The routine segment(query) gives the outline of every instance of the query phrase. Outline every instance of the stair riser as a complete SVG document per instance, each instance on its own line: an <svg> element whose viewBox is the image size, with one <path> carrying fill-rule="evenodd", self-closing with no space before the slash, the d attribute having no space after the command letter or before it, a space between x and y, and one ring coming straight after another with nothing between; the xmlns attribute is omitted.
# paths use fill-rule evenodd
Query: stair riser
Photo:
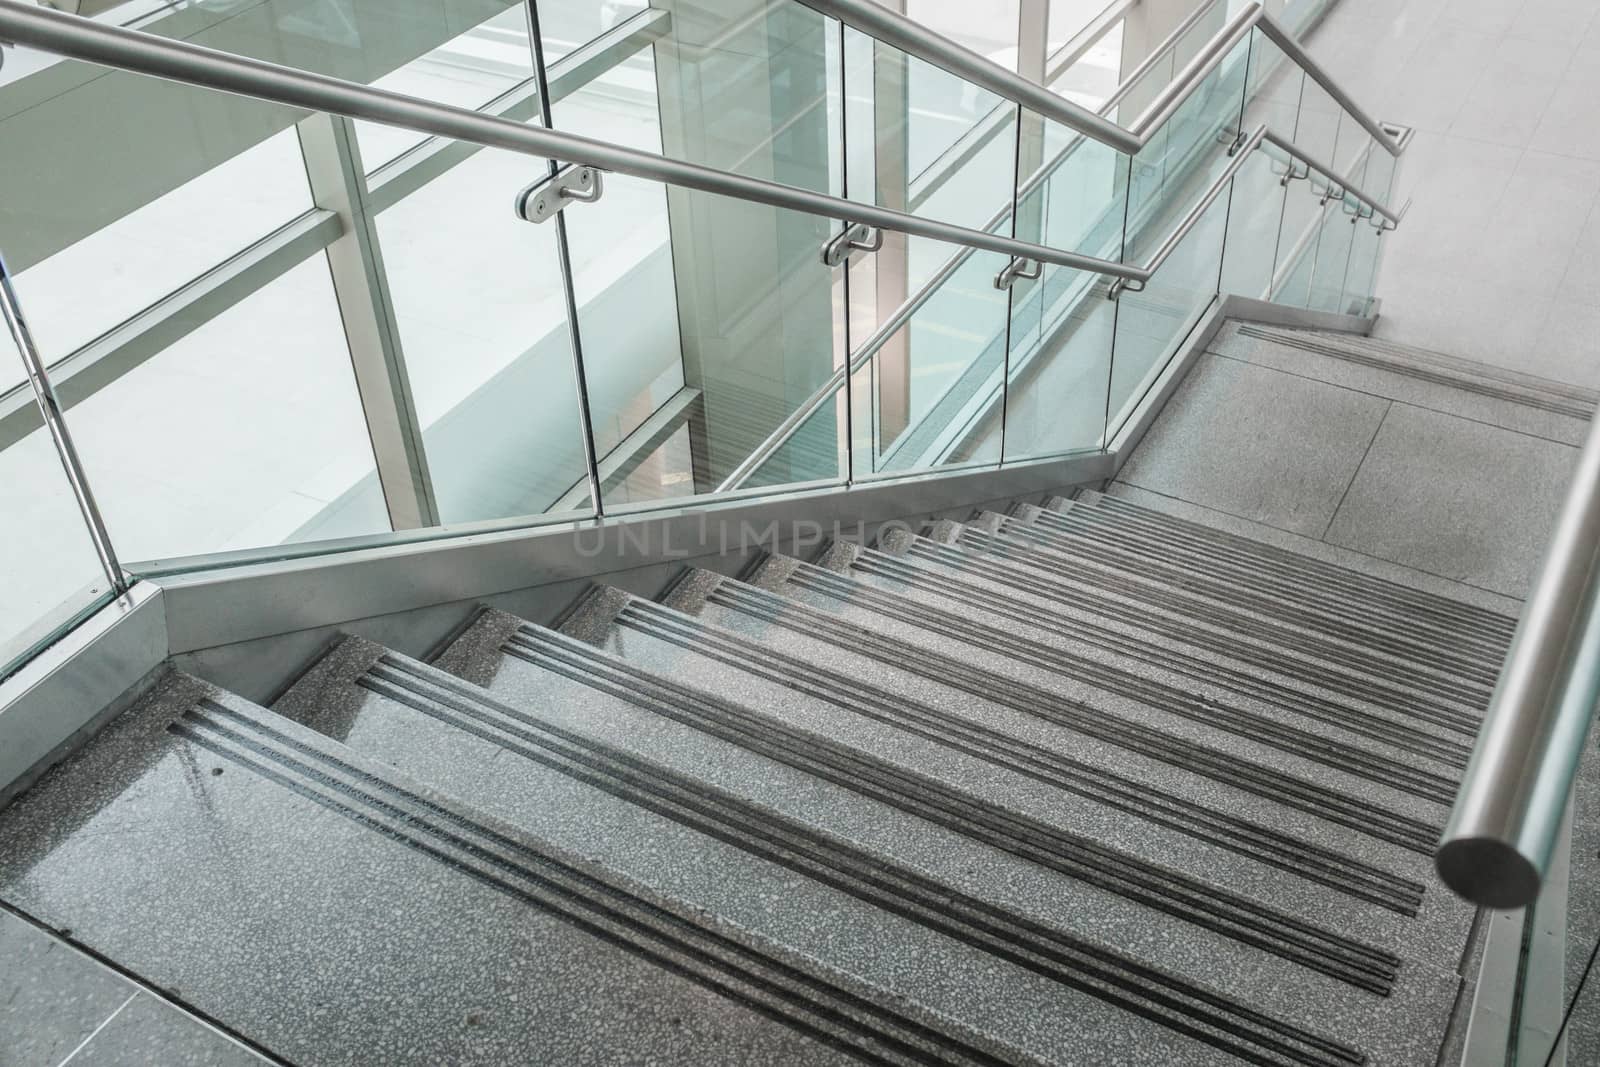
<svg viewBox="0 0 1600 1067"><path fill-rule="evenodd" d="M1000 583L1006 595L963 578L946 567L882 553L863 553L852 565L852 573L882 578L960 603L981 606L987 613L1024 628L1075 640L1119 654L1127 653L1158 666L1205 654L1225 670L1231 662L1278 679L1285 688L1299 681L1326 694L1364 701L1395 720L1413 719L1445 728L1445 736L1459 745L1469 745L1481 721L1481 710L1450 699L1436 697L1346 673L1333 666L1289 656L1280 651L1199 626L1190 626L1146 613L1112 626L1109 619L1098 621L1091 608L1078 615L1019 603L1015 593L1059 605L1055 591L1030 585L1020 588L1012 581Z"/></svg>
<svg viewBox="0 0 1600 1067"><path fill-rule="evenodd" d="M1330 597L1352 597L1373 603L1380 610L1392 610L1432 618L1443 631L1462 629L1508 643L1517 622L1514 617L1429 592L1377 579L1305 555L1142 506L1113 495L1085 491L1072 502L1058 502L1052 514L1078 513L1114 523L1117 528L1136 530L1153 543L1181 550L1268 567L1290 580L1327 591Z"/></svg>
<svg viewBox="0 0 1600 1067"><path fill-rule="evenodd" d="M1197 622L1236 640L1247 639L1255 646L1326 664L1371 679L1394 679L1414 690L1442 694L1466 708L1483 709L1493 686L1497 667L1482 666L1460 671L1407 657L1400 648L1380 652L1345 643L1303 629L1175 591L1149 586L1071 560L1057 553L1032 550L975 532L957 549L920 539L908 547L907 557L975 575L1129 625L1172 630Z"/></svg>
<svg viewBox="0 0 1600 1067"><path fill-rule="evenodd" d="M1505 640L1484 639L1458 629L1451 631L1434 628L1431 621L1413 616L1393 617L1376 614L1366 607L1346 610L1339 600L1282 583L1264 580L1259 570L1221 566L1200 558L1166 559L1121 533L1078 520L1067 524L1046 513L1041 513L1034 524L1012 522L1002 529L1003 536L1046 550L1079 556L1126 574L1140 574L1228 605L1295 624L1379 651L1391 651L1449 671L1459 663L1477 672L1494 671L1506 652Z"/></svg>

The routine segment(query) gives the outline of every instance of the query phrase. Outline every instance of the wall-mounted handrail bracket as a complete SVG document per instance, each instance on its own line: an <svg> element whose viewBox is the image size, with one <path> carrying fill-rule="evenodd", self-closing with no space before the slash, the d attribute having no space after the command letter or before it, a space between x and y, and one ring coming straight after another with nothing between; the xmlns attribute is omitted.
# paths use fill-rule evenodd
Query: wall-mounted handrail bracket
<svg viewBox="0 0 1600 1067"><path fill-rule="evenodd" d="M821 251L822 262L831 269L845 263L853 252L875 253L882 248L884 238L882 230L863 224L853 224L847 223L844 230L826 242Z"/></svg>
<svg viewBox="0 0 1600 1067"><path fill-rule="evenodd" d="M994 280L994 287L1001 291L1009 290L1017 279L1037 280L1042 274L1042 262L1021 257L1015 257L998 272Z"/></svg>
<svg viewBox="0 0 1600 1067"><path fill-rule="evenodd" d="M1293 181L1306 180L1310 177L1311 169L1310 164L1305 164L1303 172L1296 169L1296 160L1290 159L1287 169L1280 179L1280 185L1286 186Z"/></svg>
<svg viewBox="0 0 1600 1067"><path fill-rule="evenodd" d="M519 218L532 223L541 223L553 218L569 205L575 203L591 203L600 199L603 193L602 172L594 166L569 164L551 175L527 186L515 198L515 211Z"/></svg>
<svg viewBox="0 0 1600 1067"><path fill-rule="evenodd" d="M1144 291L1147 283L1142 280L1123 278L1118 278L1108 287L1107 298L1111 300L1117 300L1123 292L1131 292L1136 293Z"/></svg>
<svg viewBox="0 0 1600 1067"><path fill-rule="evenodd" d="M1231 158L1239 152L1248 139L1249 135L1243 128L1236 130L1230 128L1224 128L1218 134L1218 143L1225 143L1229 145L1226 155Z"/></svg>
<svg viewBox="0 0 1600 1067"><path fill-rule="evenodd" d="M1345 195L1345 191L1342 187L1330 182L1319 199L1319 206L1325 206L1331 201L1337 199L1343 202Z"/></svg>

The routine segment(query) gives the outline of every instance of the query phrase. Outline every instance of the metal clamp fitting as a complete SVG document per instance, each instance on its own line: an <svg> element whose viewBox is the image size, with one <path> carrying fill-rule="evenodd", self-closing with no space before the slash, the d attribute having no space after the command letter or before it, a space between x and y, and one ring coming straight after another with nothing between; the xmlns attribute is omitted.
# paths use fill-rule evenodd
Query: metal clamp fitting
<svg viewBox="0 0 1600 1067"><path fill-rule="evenodd" d="M1295 161L1291 159L1285 172L1280 179L1280 185L1287 186L1290 182L1300 180L1305 180L1309 178L1311 171L1310 165L1306 164L1303 172L1297 172L1295 165Z"/></svg>
<svg viewBox="0 0 1600 1067"><path fill-rule="evenodd" d="M1129 278L1118 278L1109 285L1107 293L1107 299L1116 300L1124 292L1132 292L1136 293L1144 291L1146 285L1145 281Z"/></svg>
<svg viewBox="0 0 1600 1067"><path fill-rule="evenodd" d="M598 200L604 192L601 171L590 165L569 164L550 176L533 183L521 191L516 198L514 206L517 215L525 221L539 224L554 217L572 203L590 203Z"/></svg>
<svg viewBox="0 0 1600 1067"><path fill-rule="evenodd" d="M998 272L994 280L994 287L998 290L1004 291L1009 289L1017 279L1037 280L1042 274L1042 263L1036 260L1031 260L1016 256Z"/></svg>
<svg viewBox="0 0 1600 1067"><path fill-rule="evenodd" d="M881 230L862 224L847 224L843 231L825 243L821 253L822 263L831 268L845 264L852 252L876 252L882 248L884 238Z"/></svg>

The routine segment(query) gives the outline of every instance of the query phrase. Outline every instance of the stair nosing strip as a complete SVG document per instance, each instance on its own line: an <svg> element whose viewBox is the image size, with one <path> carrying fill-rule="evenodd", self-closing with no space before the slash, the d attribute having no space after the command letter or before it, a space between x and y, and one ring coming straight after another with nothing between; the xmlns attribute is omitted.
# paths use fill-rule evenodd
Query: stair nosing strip
<svg viewBox="0 0 1600 1067"><path fill-rule="evenodd" d="M1089 983L1075 984L996 949L981 938L952 929L963 920L973 929L1008 923L1019 928L1011 939L1018 945L1060 941L1082 956L1098 958L1104 967L1120 966L1174 988L1174 995L1212 1003L1212 1010L1234 1013L1287 1036L1300 1029L1160 970L1031 919L1013 914L898 865L892 866L853 845L736 796L613 748L539 721L485 693L470 692L468 686L421 675L410 666L389 661L389 671L419 685L442 690L478 709L470 712L414 687L411 692L422 702L438 703L481 724L481 730L470 730L485 741L537 761L658 814L908 919L1161 1025L1215 1045L1196 1030L1176 1025L1154 1011L1142 1010L1097 992ZM526 745L554 750L533 734L549 734L588 751L594 760L619 764L632 774L632 790L612 789L538 757ZM776 852L801 854L801 846L813 852L828 850L854 860L857 871L842 871L843 879L819 877L816 869L822 863L813 856L811 866L784 861ZM972 913L990 913L987 920L950 916L947 926L930 921L892 902L912 900L920 892L922 909L938 911L930 897L952 910L958 905ZM847 888L842 879L887 881L892 875L900 884L871 897ZM1387 983L1351 983L1373 992L1387 993L1395 970L1389 967ZM712 821L740 829L744 839L707 829ZM1302 1041L1309 1044L1327 1041L1310 1031L1303 1031ZM441 721L466 730L453 716L438 716ZM642 792L661 798L654 804L637 799ZM401 701L423 714L435 715L434 711ZM696 818L687 818L675 808L688 808ZM1072 963L1056 960L1056 966L1073 967ZM704 809L716 807L722 811L708 815ZM764 843L752 848L751 838ZM513 726L494 721L507 718Z"/></svg>
<svg viewBox="0 0 1600 1067"><path fill-rule="evenodd" d="M494 846L522 854L522 867L486 844L464 840L458 830L471 819L298 741L271 732L225 705L202 699L213 716L219 709L232 724L243 724L268 741L244 737L190 711L169 727L172 732L237 763L398 843L517 898L601 939L836 1047L888 1063L919 1063L926 1055L943 1053L944 1062L1001 1065L1006 1060L862 995L828 983L825 979L677 914L552 856L486 827L476 827ZM391 794L389 800L372 791L365 796L368 809L393 812L387 822L351 802L366 791L333 785L338 779L303 763L305 756L332 763L344 773ZM562 896L570 903L564 908L508 881L507 872ZM712 973L697 972L662 949L644 943L645 934L692 962L730 976L718 982ZM264 766L217 743L216 735L277 767ZM783 1006L800 1002L812 1015L836 1020L831 1028ZM420 827L455 850L445 851L414 836ZM735 987L740 980L767 991L774 1004ZM573 882L609 896L608 907L572 887ZM461 854L500 869L499 875L471 867ZM457 832L427 820L426 812L441 813ZM751 962L778 973L777 979L750 971ZM288 756L271 748L273 740L300 755ZM545 872L528 867L527 856L546 867ZM862 1046L863 1040L891 1046L883 1049ZM634 939L611 926L632 927ZM421 812L396 805L409 799ZM808 986L815 1001L801 1001ZM889 1023L914 1036L893 1033ZM785 988L784 978L803 989ZM846 1006L827 1005L829 996ZM311 788L321 777L323 789Z"/></svg>

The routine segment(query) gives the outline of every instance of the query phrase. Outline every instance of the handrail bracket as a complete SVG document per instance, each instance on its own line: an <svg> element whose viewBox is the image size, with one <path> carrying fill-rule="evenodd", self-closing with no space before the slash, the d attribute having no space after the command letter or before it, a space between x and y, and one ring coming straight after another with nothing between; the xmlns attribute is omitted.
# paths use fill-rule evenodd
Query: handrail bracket
<svg viewBox="0 0 1600 1067"><path fill-rule="evenodd" d="M515 213L525 221L538 224L553 218L572 203L592 203L599 200L603 194L602 171L590 165L569 164L551 175L529 185L518 194L515 200Z"/></svg>
<svg viewBox="0 0 1600 1067"><path fill-rule="evenodd" d="M823 246L821 253L822 262L832 269L844 264L854 252L874 253L882 248L884 238L882 230L863 224L846 223L844 230L827 241Z"/></svg>
<svg viewBox="0 0 1600 1067"><path fill-rule="evenodd" d="M1001 291L1009 290L1018 279L1037 280L1042 275L1042 264L1038 261L1016 256L998 272L994 280L994 288Z"/></svg>

